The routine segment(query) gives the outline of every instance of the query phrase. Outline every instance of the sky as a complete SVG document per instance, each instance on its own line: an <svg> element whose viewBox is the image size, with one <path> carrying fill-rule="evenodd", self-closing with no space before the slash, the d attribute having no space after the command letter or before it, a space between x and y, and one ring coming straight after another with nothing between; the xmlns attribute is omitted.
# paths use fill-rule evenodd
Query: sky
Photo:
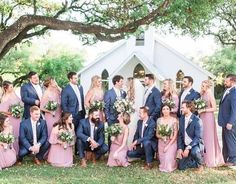
<svg viewBox="0 0 236 184"><path fill-rule="evenodd" d="M111 49L119 43L119 41L114 43L106 42L99 42L93 45L87 46L82 44L78 37L79 36L74 35L68 31L51 31L50 36L46 36L37 38L37 44L41 52L46 52L47 49L55 49L55 52L59 48L67 48L68 52L75 53L82 52L85 58L87 64L95 59L102 54L103 54ZM200 37L196 39L194 39L189 36L180 36L173 34L166 34L158 33L157 38L163 42L176 50L185 56L190 59L194 59L195 61L202 57L211 55L220 47L216 43L213 37L211 36Z"/></svg>

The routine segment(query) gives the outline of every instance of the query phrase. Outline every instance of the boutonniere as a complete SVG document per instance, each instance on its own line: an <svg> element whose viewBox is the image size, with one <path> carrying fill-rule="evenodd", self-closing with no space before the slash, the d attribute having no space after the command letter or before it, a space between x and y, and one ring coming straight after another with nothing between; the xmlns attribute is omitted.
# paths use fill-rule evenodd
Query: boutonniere
<svg viewBox="0 0 236 184"><path fill-rule="evenodd" d="M190 124L192 121L192 119L190 119L189 122Z"/></svg>
<svg viewBox="0 0 236 184"><path fill-rule="evenodd" d="M97 128L99 127L95 126L95 130L99 129Z"/></svg>
<svg viewBox="0 0 236 184"><path fill-rule="evenodd" d="M190 92L188 92L187 95L190 95Z"/></svg>
<svg viewBox="0 0 236 184"><path fill-rule="evenodd" d="M227 91L226 94L227 95L231 92L229 91Z"/></svg>
<svg viewBox="0 0 236 184"><path fill-rule="evenodd" d="M37 122L37 126L41 125L40 124L40 122Z"/></svg>
<svg viewBox="0 0 236 184"><path fill-rule="evenodd" d="M149 125L147 123L143 126L147 127Z"/></svg>

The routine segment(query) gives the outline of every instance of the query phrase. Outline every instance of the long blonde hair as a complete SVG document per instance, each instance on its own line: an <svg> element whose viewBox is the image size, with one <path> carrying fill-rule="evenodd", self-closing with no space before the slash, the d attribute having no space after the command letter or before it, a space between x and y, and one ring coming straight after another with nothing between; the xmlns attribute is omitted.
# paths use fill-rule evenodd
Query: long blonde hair
<svg viewBox="0 0 236 184"><path fill-rule="evenodd" d="M213 85L213 81L211 80L205 80L201 82L205 84L206 84L207 88L210 89ZM202 89L200 93L202 95L204 92Z"/></svg>
<svg viewBox="0 0 236 184"><path fill-rule="evenodd" d="M128 80L129 86L126 87L128 87L127 92L128 96L128 100L133 101L135 97L134 81L133 77L130 77L126 80Z"/></svg>
<svg viewBox="0 0 236 184"><path fill-rule="evenodd" d="M174 81L171 79L165 79L163 82L167 81L169 85L169 91L168 98L172 97L173 95L177 95L177 93ZM162 96L165 95L165 91L166 92L164 89L161 93L162 93Z"/></svg>
<svg viewBox="0 0 236 184"><path fill-rule="evenodd" d="M96 75L92 77L91 80L90 90L92 89L96 86L96 82L97 83L100 78L101 80L101 77L97 75Z"/></svg>

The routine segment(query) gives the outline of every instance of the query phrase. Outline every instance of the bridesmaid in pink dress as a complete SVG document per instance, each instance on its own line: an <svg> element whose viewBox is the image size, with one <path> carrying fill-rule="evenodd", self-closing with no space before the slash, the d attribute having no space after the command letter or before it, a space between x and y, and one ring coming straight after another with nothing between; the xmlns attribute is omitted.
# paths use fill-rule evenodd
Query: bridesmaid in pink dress
<svg viewBox="0 0 236 184"><path fill-rule="evenodd" d="M128 126L127 126L130 122L130 115L126 112L122 114L119 114L118 118L120 126L122 127L122 133L116 137L113 137L112 135L111 139L112 143L111 144L109 156L107 164L110 167L119 166L126 167L130 165L129 161L128 163L127 153L128 149L127 142L129 131Z"/></svg>
<svg viewBox="0 0 236 184"><path fill-rule="evenodd" d="M20 124L21 120L21 118L17 118L13 117L9 111L9 107L12 105L20 103L23 107L23 104L19 97L16 94L14 90L13 85L12 83L8 81L4 81L3 84L3 95L1 99L0 108L0 112L4 113L4 114L9 116L10 123L12 124L13 128L13 134L15 138L15 142L14 142L13 146L16 151L17 154L19 150L19 143L18 141Z"/></svg>
<svg viewBox="0 0 236 184"><path fill-rule="evenodd" d="M57 167L72 167L73 165L73 146L75 142L75 137L74 126L72 122L73 119L71 113L69 113L65 112L67 113L62 113L62 118L58 121L59 122L54 124L49 140L49 142L51 145L48 156L48 160L47 160L52 166ZM74 139L73 140L71 143L62 142L58 137L61 132L65 132L66 131L70 132Z"/></svg>
<svg viewBox="0 0 236 184"><path fill-rule="evenodd" d="M104 92L102 88L102 81L100 76L96 75L91 78L91 84L90 88L85 97L85 106L88 110L91 106L91 103L95 101L99 101L103 102ZM104 118L104 113L102 109L100 111L100 119L103 123L105 119Z"/></svg>
<svg viewBox="0 0 236 184"><path fill-rule="evenodd" d="M217 130L216 123L214 115L214 113L216 110L216 102L214 96L211 91L212 82L210 80L206 80L202 82L201 89L201 98L205 100L207 103L207 107L205 110L201 110L199 111L203 124L203 139L205 147L206 153L204 153L204 157L205 163L207 167L215 167L220 166L224 164L224 161L221 149L219 143L217 135Z"/></svg>
<svg viewBox="0 0 236 184"><path fill-rule="evenodd" d="M10 144L0 142L0 169L1 169L5 168L10 167L15 164L16 160L16 153L12 145L8 145ZM10 122L8 116L4 115L5 114L0 114L0 133L8 135L9 134L13 134L12 125L11 127Z"/></svg>
<svg viewBox="0 0 236 184"><path fill-rule="evenodd" d="M175 103L175 107L171 109L171 115L176 118L177 118L178 106L179 102L179 98L175 89L174 83L172 79L166 79L165 81L164 79L163 85L163 89L161 93L162 95L162 101L164 101L166 99L170 99L174 101Z"/></svg>
<svg viewBox="0 0 236 184"><path fill-rule="evenodd" d="M167 105L163 105L161 109L162 115L162 117L157 120L157 126L160 124L168 125L172 130L172 133L170 137L163 137L156 132L156 135L158 139L158 150L159 158L160 162L159 169L161 172L170 172L174 171L177 167L176 157L177 151L177 141L178 127L178 123L177 119L171 116L171 108Z"/></svg>
<svg viewBox="0 0 236 184"><path fill-rule="evenodd" d="M44 82L44 87L45 85L46 89L41 99L40 108L44 113L45 111L45 119L47 124L48 134L49 136L52 130L53 124L59 120L61 115L61 94L61 89L57 84L57 83L54 78L50 77L48 77ZM46 109L45 110L45 106L49 101L53 101L58 103L58 107L57 107L56 111L50 111Z"/></svg>

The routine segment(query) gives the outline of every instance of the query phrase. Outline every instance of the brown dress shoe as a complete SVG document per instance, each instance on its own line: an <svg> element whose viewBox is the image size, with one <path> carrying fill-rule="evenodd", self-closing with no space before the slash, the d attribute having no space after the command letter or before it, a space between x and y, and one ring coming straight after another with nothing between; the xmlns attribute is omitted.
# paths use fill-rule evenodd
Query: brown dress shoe
<svg viewBox="0 0 236 184"><path fill-rule="evenodd" d="M20 161L18 161L14 164L17 166L21 166L22 164L22 162Z"/></svg>
<svg viewBox="0 0 236 184"><path fill-rule="evenodd" d="M41 162L36 158L35 157L34 162L35 164L39 166L40 164L41 166Z"/></svg>
<svg viewBox="0 0 236 184"><path fill-rule="evenodd" d="M151 170L153 167L154 166L150 163L146 163L146 165L144 167L145 170Z"/></svg>
<svg viewBox="0 0 236 184"><path fill-rule="evenodd" d="M203 171L203 166L202 165L200 166L199 167L194 169L194 173L195 172L199 173Z"/></svg>
<svg viewBox="0 0 236 184"><path fill-rule="evenodd" d="M81 161L81 167L83 168L87 167L87 163L86 159L83 158Z"/></svg>
<svg viewBox="0 0 236 184"><path fill-rule="evenodd" d="M235 166L235 164L233 163L227 162L223 165L226 167Z"/></svg>

